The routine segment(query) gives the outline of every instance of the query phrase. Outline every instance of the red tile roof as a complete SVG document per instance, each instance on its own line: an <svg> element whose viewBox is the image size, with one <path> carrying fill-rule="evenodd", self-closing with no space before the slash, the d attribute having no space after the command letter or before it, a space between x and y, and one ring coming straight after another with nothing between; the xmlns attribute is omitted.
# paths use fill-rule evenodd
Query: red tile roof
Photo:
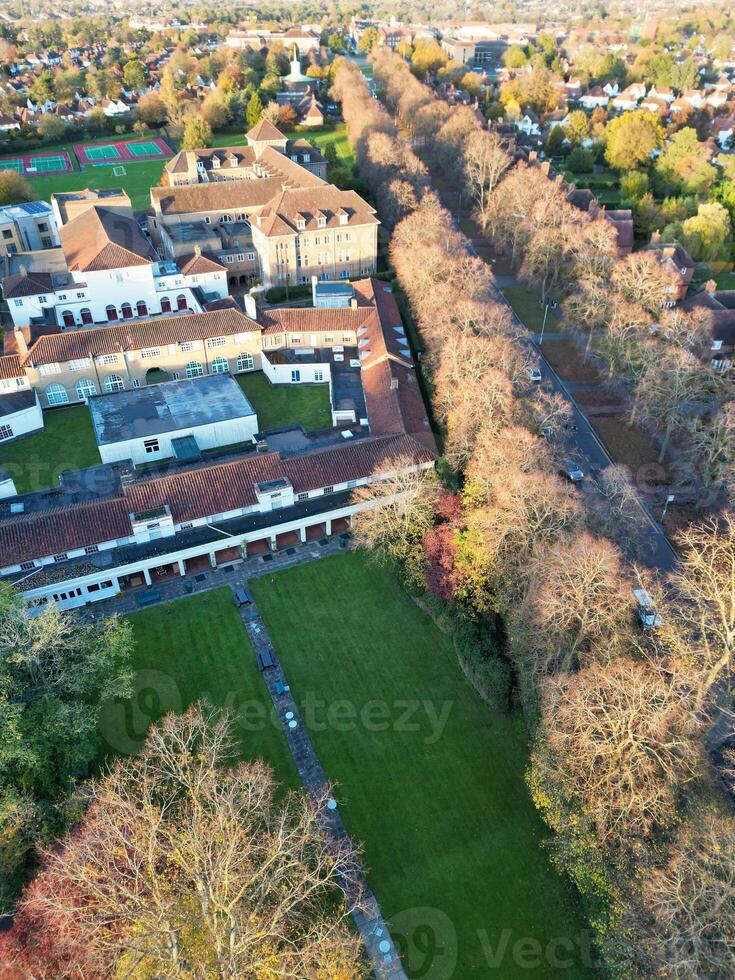
<svg viewBox="0 0 735 980"><path fill-rule="evenodd" d="M0 379L13 379L19 377L23 377L24 373L21 363L20 358L17 354L0 355Z"/></svg>
<svg viewBox="0 0 735 980"><path fill-rule="evenodd" d="M53 291L52 277L49 273L33 272L29 273L25 272L8 275L3 280L3 294L6 299L37 295Z"/></svg>
<svg viewBox="0 0 735 980"><path fill-rule="evenodd" d="M158 256L150 241L144 236L135 220L119 212L100 206L92 206L60 228L61 245L70 271L101 271L140 265L146 265L158 260Z"/></svg>

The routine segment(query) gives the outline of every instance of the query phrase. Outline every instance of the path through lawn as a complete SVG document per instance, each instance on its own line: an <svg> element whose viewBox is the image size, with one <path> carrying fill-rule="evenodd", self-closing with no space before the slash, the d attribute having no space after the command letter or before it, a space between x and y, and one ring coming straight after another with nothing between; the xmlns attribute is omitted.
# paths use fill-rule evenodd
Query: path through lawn
<svg viewBox="0 0 735 980"><path fill-rule="evenodd" d="M494 715L467 684L448 642L410 600L388 571L367 563L359 553L349 553L253 580L252 588L328 777L336 783L341 812L354 839L364 842L364 861L370 882L394 932L408 936L410 975L430 978L592 976L582 965L578 945L584 928L565 886L550 866L540 844L546 833L531 803L524 781L527 753L517 719Z"/></svg>

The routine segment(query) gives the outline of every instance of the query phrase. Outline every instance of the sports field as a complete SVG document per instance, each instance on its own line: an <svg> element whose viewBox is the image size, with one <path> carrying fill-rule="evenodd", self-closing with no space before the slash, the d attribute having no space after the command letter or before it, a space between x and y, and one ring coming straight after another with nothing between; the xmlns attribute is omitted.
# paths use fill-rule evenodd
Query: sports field
<svg viewBox="0 0 735 980"><path fill-rule="evenodd" d="M44 155L26 155L18 157L0 158L0 169L11 170L25 177L46 174L72 172L73 168L71 160L67 152Z"/></svg>
<svg viewBox="0 0 735 980"><path fill-rule="evenodd" d="M112 141L106 143L95 143L75 144L73 148L80 167L108 165L118 165L127 161L135 161L157 159L163 160L173 156L173 152L169 146L162 138L136 140Z"/></svg>

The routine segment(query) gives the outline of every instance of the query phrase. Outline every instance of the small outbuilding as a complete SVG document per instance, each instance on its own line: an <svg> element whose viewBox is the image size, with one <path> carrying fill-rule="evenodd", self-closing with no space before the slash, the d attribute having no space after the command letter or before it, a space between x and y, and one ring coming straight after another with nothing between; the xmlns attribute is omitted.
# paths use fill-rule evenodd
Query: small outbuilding
<svg viewBox="0 0 735 980"><path fill-rule="evenodd" d="M25 389L7 394L0 395L0 444L35 432L41 431L44 427L43 414L35 389Z"/></svg>
<svg viewBox="0 0 735 980"><path fill-rule="evenodd" d="M200 379L167 382L147 387L92 397L88 402L100 455L104 463L126 460L139 464L175 457L190 460L203 451L235 444L253 442L258 429L257 416L251 404L236 381L228 375L214 375Z"/></svg>

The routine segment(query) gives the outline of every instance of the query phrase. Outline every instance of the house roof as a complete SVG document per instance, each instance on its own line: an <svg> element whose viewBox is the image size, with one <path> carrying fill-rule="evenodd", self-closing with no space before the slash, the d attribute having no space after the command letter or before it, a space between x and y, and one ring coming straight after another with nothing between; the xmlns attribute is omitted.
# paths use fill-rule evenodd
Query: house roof
<svg viewBox="0 0 735 980"><path fill-rule="evenodd" d="M15 354L8 354L4 355L0 355L0 379L8 380L23 376L23 370L19 355Z"/></svg>
<svg viewBox="0 0 735 980"><path fill-rule="evenodd" d="M34 272L21 272L4 277L3 282L3 294L6 299L37 295L53 291L52 277L50 273Z"/></svg>
<svg viewBox="0 0 735 980"><path fill-rule="evenodd" d="M431 462L433 453L410 436L401 434L377 438L369 438L331 448L282 459L278 453L251 454L228 461L186 469L165 475L144 477L122 487L110 498L21 515L0 521L0 551L4 563L9 565L53 554L59 554L127 536L131 533L130 514L168 506L175 524L255 505L257 501L256 484L285 479L290 481L296 493L342 483L372 474L394 459L407 456L417 462Z"/></svg>
<svg viewBox="0 0 735 980"><path fill-rule="evenodd" d="M252 142L283 140L287 138L267 118L263 117L254 127L246 133L246 138Z"/></svg>
<svg viewBox="0 0 735 980"><path fill-rule="evenodd" d="M239 333L261 332L261 326L243 313L237 307L229 306L201 313L176 315L76 331L66 331L40 336L31 346L21 363L33 366L50 363L61 363L71 360L171 344Z"/></svg>
<svg viewBox="0 0 735 980"><path fill-rule="evenodd" d="M60 228L61 245L70 271L100 271L139 265L147 265L159 258L152 244L143 234L134 218L95 204Z"/></svg>
<svg viewBox="0 0 735 980"><path fill-rule="evenodd" d="M322 227L338 227L344 223L349 225L362 224L379 224L374 208L353 191L343 191L332 185L323 184L318 188L285 189L270 200L254 216L253 224L263 235L270 236L294 234L297 230L317 230ZM305 221L302 229L297 226L300 220ZM320 216L326 220L324 224L319 223ZM346 223L341 220L340 215L346 216Z"/></svg>
<svg viewBox="0 0 735 980"><path fill-rule="evenodd" d="M213 255L205 253L196 254L184 256L179 260L179 264L182 274L187 276L222 271L224 267Z"/></svg>

